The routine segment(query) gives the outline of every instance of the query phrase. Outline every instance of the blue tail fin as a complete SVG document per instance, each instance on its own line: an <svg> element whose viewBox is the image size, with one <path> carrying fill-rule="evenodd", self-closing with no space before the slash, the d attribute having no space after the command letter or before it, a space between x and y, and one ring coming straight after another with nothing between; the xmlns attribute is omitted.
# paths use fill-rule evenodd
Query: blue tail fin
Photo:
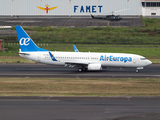
<svg viewBox="0 0 160 120"><path fill-rule="evenodd" d="M38 47L29 36L24 30L21 26L15 26L17 33L19 43L21 50L21 52L29 52L44 51L49 51Z"/></svg>

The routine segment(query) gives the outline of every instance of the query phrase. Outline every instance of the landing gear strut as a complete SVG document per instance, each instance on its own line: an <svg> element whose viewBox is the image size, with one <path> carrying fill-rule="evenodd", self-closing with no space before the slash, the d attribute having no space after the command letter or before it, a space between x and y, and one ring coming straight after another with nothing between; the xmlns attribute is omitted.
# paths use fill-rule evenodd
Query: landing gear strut
<svg viewBox="0 0 160 120"><path fill-rule="evenodd" d="M86 71L87 71L87 68L79 68L78 70L79 72Z"/></svg>
<svg viewBox="0 0 160 120"><path fill-rule="evenodd" d="M138 71L144 68L143 67L137 67L136 72L136 73L140 72Z"/></svg>

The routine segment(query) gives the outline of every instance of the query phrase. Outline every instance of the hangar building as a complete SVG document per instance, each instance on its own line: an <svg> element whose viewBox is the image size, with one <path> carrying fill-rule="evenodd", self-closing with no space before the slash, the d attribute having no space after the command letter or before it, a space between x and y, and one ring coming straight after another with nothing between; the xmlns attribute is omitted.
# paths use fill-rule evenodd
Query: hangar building
<svg viewBox="0 0 160 120"><path fill-rule="evenodd" d="M112 13L116 15L129 16L160 16L160 0L0 0L0 17L12 17L16 16L29 17L27 16L36 17L59 17L64 16L62 17L87 16L85 17L90 16L90 12L94 15L111 15Z"/></svg>
<svg viewBox="0 0 160 120"><path fill-rule="evenodd" d="M142 6L142 16L160 16L160 0L141 0Z"/></svg>

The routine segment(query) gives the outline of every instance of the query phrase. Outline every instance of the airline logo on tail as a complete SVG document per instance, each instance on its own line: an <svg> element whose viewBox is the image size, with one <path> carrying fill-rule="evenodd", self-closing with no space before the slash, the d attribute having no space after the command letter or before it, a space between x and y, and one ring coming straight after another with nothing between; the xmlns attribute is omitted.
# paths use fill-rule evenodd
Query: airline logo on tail
<svg viewBox="0 0 160 120"><path fill-rule="evenodd" d="M28 46L30 43L29 44L30 38L21 38L19 42L19 43L22 47L22 45Z"/></svg>
<svg viewBox="0 0 160 120"><path fill-rule="evenodd" d="M49 52L50 58L51 56L52 61L57 61L54 56L55 55L51 54L51 52Z"/></svg>
<svg viewBox="0 0 160 120"><path fill-rule="evenodd" d="M21 26L15 26L17 33L19 44L20 44L21 52L30 52L45 51L49 51L42 48L39 48L32 40L29 36L23 29Z"/></svg>

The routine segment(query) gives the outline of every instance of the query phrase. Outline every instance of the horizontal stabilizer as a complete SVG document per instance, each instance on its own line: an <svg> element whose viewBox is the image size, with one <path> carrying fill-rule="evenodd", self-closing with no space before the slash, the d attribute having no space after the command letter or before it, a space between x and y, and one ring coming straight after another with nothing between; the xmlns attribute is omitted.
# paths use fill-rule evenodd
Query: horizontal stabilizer
<svg viewBox="0 0 160 120"><path fill-rule="evenodd" d="M13 52L13 53L25 55L31 55L29 53L25 53L19 52Z"/></svg>

